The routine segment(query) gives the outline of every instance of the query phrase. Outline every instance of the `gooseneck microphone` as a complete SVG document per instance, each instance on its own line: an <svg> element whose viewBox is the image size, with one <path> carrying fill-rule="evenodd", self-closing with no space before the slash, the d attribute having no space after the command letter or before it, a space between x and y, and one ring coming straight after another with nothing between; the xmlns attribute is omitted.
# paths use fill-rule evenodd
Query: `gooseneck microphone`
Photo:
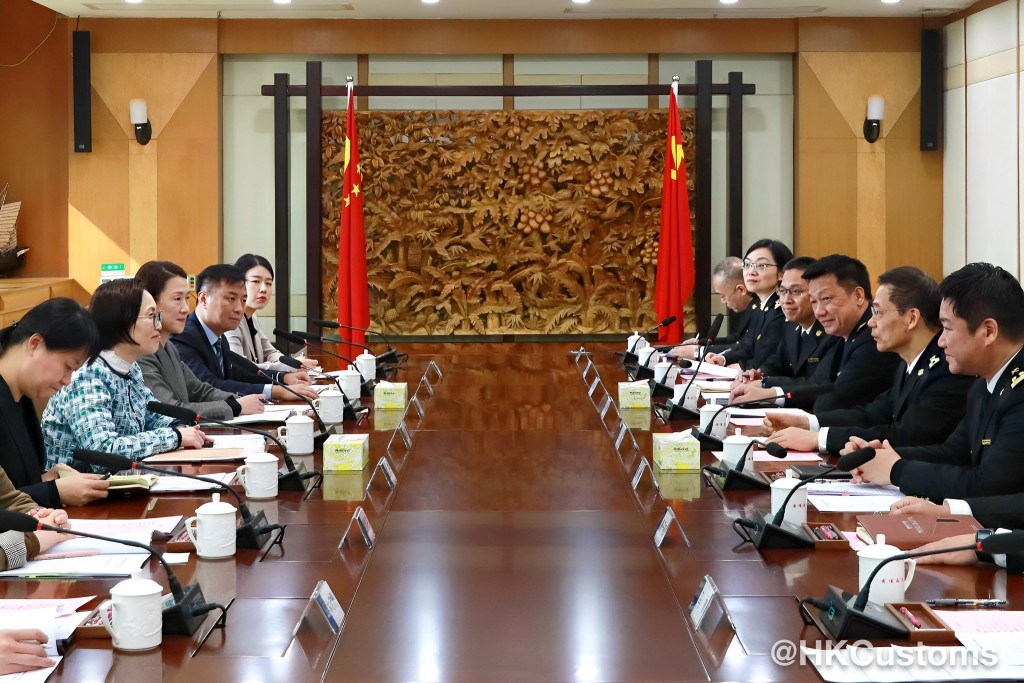
<svg viewBox="0 0 1024 683"><path fill-rule="evenodd" d="M712 343L714 338L718 335L724 320L724 314L717 314L710 327L707 341L695 367L694 371L686 385L683 393L682 404L673 404L672 408L667 415L662 415L665 421L683 419L695 419L699 417L699 412L685 406L686 396L692 386L707 353L708 344Z"/></svg>
<svg viewBox="0 0 1024 683"><path fill-rule="evenodd" d="M340 380L336 377L326 373L321 372L319 376L326 378L335 384L342 396L344 408L343 419L349 419L356 420L358 424L369 412L369 408L362 408L357 410L350 402L342 387ZM318 348L305 342L303 338L275 328L275 335L285 339L295 344L308 346L311 348ZM301 362L291 359L295 366L288 362L284 363L292 367L301 367ZM324 350L327 353L352 363L349 359ZM358 373L358 368L353 364L353 366ZM360 389L367 383L363 382ZM284 361L285 356L280 359ZM363 378L362 373L359 378Z"/></svg>
<svg viewBox="0 0 1024 683"><path fill-rule="evenodd" d="M324 442L328 435L328 429L311 400L300 394L246 358L231 351L227 351L228 362L233 366L266 379L273 384L282 388L307 404L315 417L321 432L321 436L314 438L314 444L318 446Z"/></svg>
<svg viewBox="0 0 1024 683"><path fill-rule="evenodd" d="M358 364L345 357L321 347L308 344L310 342L328 343L338 345L347 345L361 348L367 353L374 356L375 364L374 378L368 378L360 371L365 383L375 379L385 379L393 376L396 371L394 367L388 366L379 357L374 355L372 349L367 345L354 342L349 342L339 337L324 336L298 330L294 330L290 333L304 341L311 347L352 363L358 370Z"/></svg>
<svg viewBox="0 0 1024 683"><path fill-rule="evenodd" d="M835 468L845 472L849 472L859 467L873 459L876 453L875 449L871 447L865 447L842 456L838 460Z"/></svg>
<svg viewBox="0 0 1024 683"><path fill-rule="evenodd" d="M789 452L777 443L767 443L752 439L741 456L734 465L730 466L723 461L721 463L725 469L713 466L705 466L701 470L705 480L709 480L708 473L715 475L716 479L710 481L722 491L735 490L758 490L770 488L767 480L755 473L744 472L746 459L751 449L756 445L762 446L768 454L776 458L785 458Z"/></svg>
<svg viewBox="0 0 1024 683"><path fill-rule="evenodd" d="M292 343L314 349L348 363L360 373L361 383L364 385L372 381L372 378L367 378L359 371L358 367L353 360L345 356L338 354L320 346L308 343L310 340L315 341L322 341L321 337L307 333L293 332L288 332L275 327L274 332L276 336L284 339Z"/></svg>
<svg viewBox="0 0 1024 683"><path fill-rule="evenodd" d="M244 425L234 424L201 415L184 407L151 401L146 406L152 412L170 417L188 423L192 423L201 421L220 425L263 436L270 439L281 449L283 458L286 466L283 472L279 470L279 491L305 491L306 487L304 482L315 477L322 478L319 472L307 472L298 470L283 442L274 433L255 429Z"/></svg>
<svg viewBox="0 0 1024 683"><path fill-rule="evenodd" d="M212 478L176 472L168 469L155 467L134 461L124 456L103 452L84 449L74 449L74 459L115 472L126 470L140 470L181 477L216 485L219 489L231 494L237 500L242 522L236 529L236 542L239 547L261 549L274 529L281 530L283 536L284 526L276 524L268 524L265 513L261 510L254 516L244 501L234 488Z"/></svg>
<svg viewBox="0 0 1024 683"><path fill-rule="evenodd" d="M886 639L908 637L908 630L885 608L868 602L871 583L882 567L894 561L961 551L979 551L991 554L1017 554L1024 551L1024 532L1016 531L1002 534L993 534L978 543L942 549L901 553L885 558L873 570L858 593L854 595L830 585L823 599L806 597L800 604L801 616L806 624L815 623L828 635L837 640L852 639ZM814 619L807 610L807 603L819 609L818 619Z"/></svg>
<svg viewBox="0 0 1024 683"><path fill-rule="evenodd" d="M640 340L644 338L647 335L661 328L672 324L677 320L677 316L673 315L668 317L649 329L641 333L628 350L625 357L634 356L635 358L635 349Z"/></svg>
<svg viewBox="0 0 1024 683"><path fill-rule="evenodd" d="M69 528L56 527L42 522L30 515L6 510L0 510L0 528L28 533L42 530L68 534L130 546L145 550L162 564L165 570L169 587L174 600L173 604L164 607L162 614L163 623L162 632L169 635L193 635L205 619L205 615L214 609L221 609L221 620L226 614L226 609L222 605L207 603L198 584L192 584L184 589L164 558L151 546L135 541L88 533Z"/></svg>
<svg viewBox="0 0 1024 683"><path fill-rule="evenodd" d="M403 354L393 349L388 340L382 332L368 328L361 328L347 325L343 325L337 322L317 319L313 319L309 323L315 326L323 328L336 329L345 329L374 334L380 337L385 344L387 352L376 357L378 361L384 363L397 363L403 360L403 356L407 357L407 354ZM354 344L351 342L343 342L347 344Z"/></svg>
<svg viewBox="0 0 1024 683"><path fill-rule="evenodd" d="M803 529L794 525L784 525L786 509L796 491L814 481L819 477L836 469L834 466L829 466L817 475L804 478L789 491L776 513L770 518L764 512L759 512L754 520L744 518L736 519L733 524L734 530L745 540L751 542L757 548L789 548L812 547L816 544L813 538Z"/></svg>
<svg viewBox="0 0 1024 683"><path fill-rule="evenodd" d="M715 450L721 450L723 447L723 440L711 434L713 427L715 421L722 412L730 408L743 407L767 403L774 404L775 397L769 398L762 398L736 402L723 405L715 412L702 431L697 427L693 427L691 431L692 435L701 441L702 446ZM787 393L783 397L790 398L791 394Z"/></svg>

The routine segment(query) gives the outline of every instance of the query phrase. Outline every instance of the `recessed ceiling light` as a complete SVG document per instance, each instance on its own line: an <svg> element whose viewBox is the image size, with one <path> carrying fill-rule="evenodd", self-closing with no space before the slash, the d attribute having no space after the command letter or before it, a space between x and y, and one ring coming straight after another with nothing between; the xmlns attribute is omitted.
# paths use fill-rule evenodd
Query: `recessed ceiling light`
<svg viewBox="0 0 1024 683"><path fill-rule="evenodd" d="M574 4L587 4L591 1L589 0L572 0L573 5Z"/></svg>
<svg viewBox="0 0 1024 683"><path fill-rule="evenodd" d="M901 0L883 0L881 1L885 4L896 4Z"/></svg>
<svg viewBox="0 0 1024 683"><path fill-rule="evenodd" d="M420 1L424 4L435 4L439 3L439 0L422 0Z"/></svg>
<svg viewBox="0 0 1024 683"><path fill-rule="evenodd" d="M132 4L138 4L142 2L144 0L125 0L127 3Z"/></svg>
<svg viewBox="0 0 1024 683"><path fill-rule="evenodd" d="M739 1L737 0L720 0L721 4L735 4Z"/></svg>
<svg viewBox="0 0 1024 683"><path fill-rule="evenodd" d="M272 1L276 4L290 4L292 0L274 0Z"/></svg>

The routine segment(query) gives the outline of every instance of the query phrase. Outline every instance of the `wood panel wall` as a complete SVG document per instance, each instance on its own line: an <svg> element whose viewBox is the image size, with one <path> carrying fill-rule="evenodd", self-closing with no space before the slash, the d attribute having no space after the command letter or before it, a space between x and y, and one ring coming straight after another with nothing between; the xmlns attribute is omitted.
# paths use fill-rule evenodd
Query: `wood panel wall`
<svg viewBox="0 0 1024 683"><path fill-rule="evenodd" d="M942 275L942 153L919 151L920 23L892 23L876 33L858 30L863 21L814 20L801 23L800 50L796 61L797 105L797 198L796 253L817 256L842 252L862 259L873 276L898 265L914 264L939 279ZM878 94L886 99L881 138L872 145L862 137L867 98Z"/></svg>
<svg viewBox="0 0 1024 683"><path fill-rule="evenodd" d="M29 0L4 0L0 5L0 64L14 64L25 58L35 47L40 46L22 65L0 68L0 187L9 182L8 201L22 201L19 223L19 242L30 248L25 266L15 272L16 276L67 275L68 255L66 198L68 190L68 169L67 156L71 149L70 127L70 38L68 20ZM42 42L52 27L54 31Z"/></svg>

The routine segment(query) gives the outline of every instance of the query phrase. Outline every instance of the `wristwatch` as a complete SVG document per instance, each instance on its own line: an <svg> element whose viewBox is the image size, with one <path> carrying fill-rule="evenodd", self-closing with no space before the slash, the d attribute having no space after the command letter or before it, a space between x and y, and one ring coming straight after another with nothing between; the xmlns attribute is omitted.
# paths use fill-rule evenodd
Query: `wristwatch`
<svg viewBox="0 0 1024 683"><path fill-rule="evenodd" d="M976 554L979 562L993 563L994 559L991 554L980 551L980 543L996 532L994 529L987 528L977 529L975 536L975 541L977 545Z"/></svg>

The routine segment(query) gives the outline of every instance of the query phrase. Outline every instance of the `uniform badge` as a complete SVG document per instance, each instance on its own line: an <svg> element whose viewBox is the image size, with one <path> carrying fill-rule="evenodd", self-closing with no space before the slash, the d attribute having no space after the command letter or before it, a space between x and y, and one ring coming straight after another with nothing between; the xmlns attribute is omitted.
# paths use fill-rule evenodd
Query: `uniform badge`
<svg viewBox="0 0 1024 683"><path fill-rule="evenodd" d="M823 332L822 330L818 330L817 332L816 330L816 334L815 336L819 337L821 336Z"/></svg>
<svg viewBox="0 0 1024 683"><path fill-rule="evenodd" d="M936 356L932 356L929 360L929 369L930 369L941 360Z"/></svg>
<svg viewBox="0 0 1024 683"><path fill-rule="evenodd" d="M924 372L924 369L919 369L917 373L918 376L923 376Z"/></svg>
<svg viewBox="0 0 1024 683"><path fill-rule="evenodd" d="M781 303L778 299L775 304L774 308L778 309L781 305Z"/></svg>
<svg viewBox="0 0 1024 683"><path fill-rule="evenodd" d="M982 446L990 446L992 442L991 439L985 439L981 441Z"/></svg>
<svg viewBox="0 0 1024 683"><path fill-rule="evenodd" d="M762 336L761 334L758 334L756 338L756 340L760 340Z"/></svg>
<svg viewBox="0 0 1024 683"><path fill-rule="evenodd" d="M1024 381L1024 373L1018 368L1014 368L1011 375L1012 376L1011 383L1011 389L1015 389L1017 385Z"/></svg>

